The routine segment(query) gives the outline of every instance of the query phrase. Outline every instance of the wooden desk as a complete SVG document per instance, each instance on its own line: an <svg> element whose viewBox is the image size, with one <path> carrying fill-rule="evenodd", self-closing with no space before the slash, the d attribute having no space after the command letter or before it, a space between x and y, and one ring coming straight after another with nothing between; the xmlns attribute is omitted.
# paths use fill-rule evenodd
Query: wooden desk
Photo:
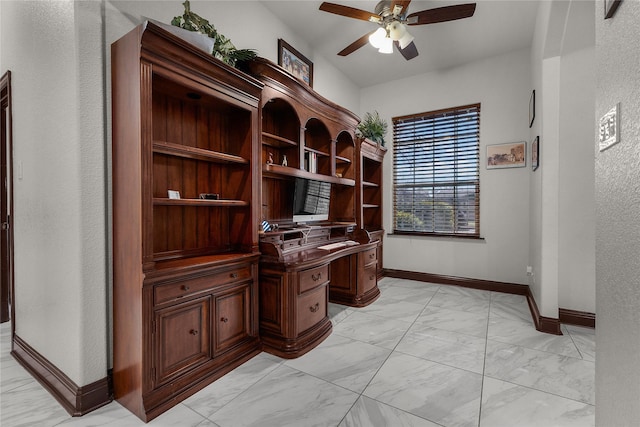
<svg viewBox="0 0 640 427"><path fill-rule="evenodd" d="M260 333L265 351L286 358L295 358L304 354L319 344L331 333L332 325L328 315L328 301L360 307L370 304L379 296L376 273L376 254L378 241L372 241L366 232L355 229L354 224L341 223L309 228L294 228L261 234L260 242L261 255L259 272L260 314ZM358 242L357 244L328 250L319 248L328 244L346 241Z"/></svg>

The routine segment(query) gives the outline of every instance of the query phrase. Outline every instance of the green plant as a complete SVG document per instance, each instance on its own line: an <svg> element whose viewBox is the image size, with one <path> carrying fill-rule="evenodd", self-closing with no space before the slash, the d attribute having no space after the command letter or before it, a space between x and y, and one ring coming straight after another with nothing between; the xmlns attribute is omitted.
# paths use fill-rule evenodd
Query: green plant
<svg viewBox="0 0 640 427"><path fill-rule="evenodd" d="M357 125L357 135L371 140L384 146L386 142L384 138L387 130L388 125L386 121L382 119L377 111L373 113L365 112L364 119Z"/></svg>
<svg viewBox="0 0 640 427"><path fill-rule="evenodd" d="M395 211L395 229L398 230L416 231L420 231L424 229L424 222L417 217L413 214L405 211Z"/></svg>
<svg viewBox="0 0 640 427"><path fill-rule="evenodd" d="M230 39L219 33L211 23L190 10L190 4L189 0L185 0L183 4L185 10L183 15L174 17L171 22L172 25L191 31L206 35L214 40L214 45L212 55L217 58L230 65L235 67L237 61L244 61L252 59L258 55L253 49L238 49L231 43Z"/></svg>

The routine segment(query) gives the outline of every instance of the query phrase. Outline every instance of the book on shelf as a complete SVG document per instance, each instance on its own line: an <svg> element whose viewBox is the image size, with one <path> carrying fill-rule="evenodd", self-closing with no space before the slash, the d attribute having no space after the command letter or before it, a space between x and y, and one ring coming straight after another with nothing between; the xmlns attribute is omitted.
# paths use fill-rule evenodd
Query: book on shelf
<svg viewBox="0 0 640 427"><path fill-rule="evenodd" d="M304 160L305 166L304 164L305 170L306 170L311 173L317 173L317 154L312 152L307 152L306 151Z"/></svg>

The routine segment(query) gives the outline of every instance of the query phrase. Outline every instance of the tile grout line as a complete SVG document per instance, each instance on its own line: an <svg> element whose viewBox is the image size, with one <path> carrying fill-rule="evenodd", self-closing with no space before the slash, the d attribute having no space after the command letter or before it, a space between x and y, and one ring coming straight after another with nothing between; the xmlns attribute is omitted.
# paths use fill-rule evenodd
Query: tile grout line
<svg viewBox="0 0 640 427"><path fill-rule="evenodd" d="M494 294L490 292L489 297L489 307L487 311L487 322L485 338L485 345L483 363L483 367L481 380L480 397L478 419L477 426L481 427L482 411L482 401L483 397L485 376L487 360L487 352L489 332L489 326L491 314L491 308L493 301Z"/></svg>
<svg viewBox="0 0 640 427"><path fill-rule="evenodd" d="M519 387L528 389L533 391L571 401L585 405L594 406L595 408L595 404L594 404L573 398L565 396L559 394L538 389L531 386L515 383L515 382L487 375L486 377L492 379L513 385Z"/></svg>
<svg viewBox="0 0 640 427"><path fill-rule="evenodd" d="M565 327L565 329L571 340L577 351L580 356L581 360L585 360L582 352L580 349L580 348L576 343L573 337L573 335L569 329ZM562 325L561 323L561 327L562 329Z"/></svg>

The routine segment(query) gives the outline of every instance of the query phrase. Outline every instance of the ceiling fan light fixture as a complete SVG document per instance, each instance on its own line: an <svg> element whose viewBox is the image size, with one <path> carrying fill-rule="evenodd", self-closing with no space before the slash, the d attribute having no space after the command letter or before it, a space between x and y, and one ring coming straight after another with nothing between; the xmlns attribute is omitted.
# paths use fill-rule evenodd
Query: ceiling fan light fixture
<svg viewBox="0 0 640 427"><path fill-rule="evenodd" d="M405 49L409 44L413 42L414 38L408 31L398 40L399 45L401 49Z"/></svg>
<svg viewBox="0 0 640 427"><path fill-rule="evenodd" d="M383 45L385 41L386 35L387 34L383 27L379 27L374 33L369 36L369 43L374 47L378 49L380 49Z"/></svg>
<svg viewBox="0 0 640 427"><path fill-rule="evenodd" d="M473 16L476 8L476 3L471 3L437 7L408 14L407 8L412 0L380 0L375 8L375 12L370 12L350 6L345 6L328 2L322 2L319 9L323 11L355 19L377 23L380 27L375 31L364 35L339 52L339 56L346 56L361 48L368 42L375 47L382 53L393 53L393 43L405 59L410 60L417 56L418 52L414 42L414 37L408 33L407 25L422 25L453 21Z"/></svg>
<svg viewBox="0 0 640 427"><path fill-rule="evenodd" d="M393 21L388 25L387 29L389 33L390 38L395 41L399 40L403 37L404 37L407 32L406 28L401 22L397 21Z"/></svg>
<svg viewBox="0 0 640 427"><path fill-rule="evenodd" d="M393 41L390 37L385 37L381 46L379 49L379 53L392 54L393 52Z"/></svg>

